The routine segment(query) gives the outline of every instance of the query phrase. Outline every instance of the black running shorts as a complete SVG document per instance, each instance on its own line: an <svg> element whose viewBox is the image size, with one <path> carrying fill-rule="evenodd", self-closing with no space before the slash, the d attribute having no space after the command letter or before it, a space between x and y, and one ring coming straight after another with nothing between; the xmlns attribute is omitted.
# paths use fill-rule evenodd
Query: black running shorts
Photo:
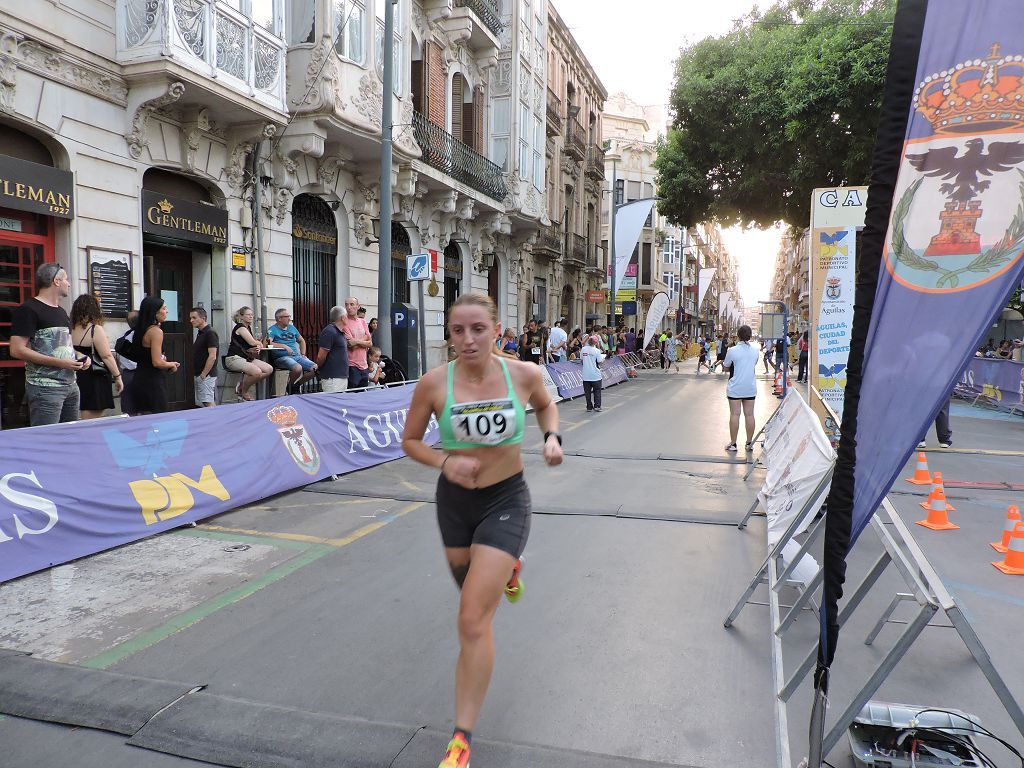
<svg viewBox="0 0 1024 768"><path fill-rule="evenodd" d="M439 477L436 490L437 517L443 543L447 548L467 548L472 544L480 544L496 548L518 558L524 550L531 526L531 502L529 490L521 471L515 475L484 488L468 489L451 482L442 473Z"/></svg>

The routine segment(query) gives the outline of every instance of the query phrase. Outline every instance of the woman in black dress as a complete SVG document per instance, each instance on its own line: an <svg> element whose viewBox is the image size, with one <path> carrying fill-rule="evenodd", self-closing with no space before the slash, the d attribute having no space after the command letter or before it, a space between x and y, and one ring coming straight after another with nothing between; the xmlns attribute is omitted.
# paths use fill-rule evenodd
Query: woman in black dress
<svg viewBox="0 0 1024 768"><path fill-rule="evenodd" d="M142 300L131 351L138 365L132 383L132 399L137 414L161 413L167 411L167 388L165 371L177 372L179 366L179 362L167 361L162 352L163 332L159 325L167 318L168 310L162 298L147 296Z"/></svg>
<svg viewBox="0 0 1024 768"><path fill-rule="evenodd" d="M93 294L83 294L73 302L70 318L72 325L72 341L76 353L90 357L94 360L102 360L103 366L92 363L90 367L77 373L77 381L80 392L80 415L83 420L101 417L105 410L114 408L114 403L111 385L112 381L119 395L123 389L122 378L103 327L103 318L99 303Z"/></svg>

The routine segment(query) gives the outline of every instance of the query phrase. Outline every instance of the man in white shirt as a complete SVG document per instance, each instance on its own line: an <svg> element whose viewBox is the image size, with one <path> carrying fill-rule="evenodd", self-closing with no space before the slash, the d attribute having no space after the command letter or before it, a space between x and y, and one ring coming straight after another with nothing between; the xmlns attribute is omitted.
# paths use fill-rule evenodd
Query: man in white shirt
<svg viewBox="0 0 1024 768"><path fill-rule="evenodd" d="M747 440L745 447L747 451L751 451L755 425L754 412L754 402L757 390L756 379L756 366L761 354L750 345L751 331L750 326L744 325L738 329L738 343L726 351L723 368L731 373L727 386L727 396L730 408L730 434L731 440L725 449L731 452L737 451L737 440L741 408L745 419Z"/></svg>
<svg viewBox="0 0 1024 768"><path fill-rule="evenodd" d="M567 344L568 338L567 333L564 328L565 321L560 319L550 332L548 339L547 350L549 358L554 361L561 362L567 361Z"/></svg>
<svg viewBox="0 0 1024 768"><path fill-rule="evenodd" d="M580 354L583 370L582 376L584 392L588 411L602 412L601 404L602 376L599 366L607 357L598 346L600 340L595 336L589 336Z"/></svg>

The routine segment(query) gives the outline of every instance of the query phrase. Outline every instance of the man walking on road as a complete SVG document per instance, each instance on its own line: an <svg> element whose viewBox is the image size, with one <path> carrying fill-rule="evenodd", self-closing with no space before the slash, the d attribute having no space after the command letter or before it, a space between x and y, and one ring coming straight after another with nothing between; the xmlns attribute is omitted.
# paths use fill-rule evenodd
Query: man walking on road
<svg viewBox="0 0 1024 768"><path fill-rule="evenodd" d="M77 359L72 343L70 318L59 302L70 295L70 283L67 273L58 263L43 263L36 271L36 283L37 295L15 309L12 317L10 344L10 353L13 358L25 361L26 398L29 410L29 419L32 426L79 420L79 392L75 372L88 368L90 362L87 356Z"/></svg>
<svg viewBox="0 0 1024 768"><path fill-rule="evenodd" d="M195 398L196 404L201 407L211 407L215 405L217 378L217 359L219 352L219 339L217 334L209 324L206 310L201 307L195 307L190 310L189 317L190 324L198 331L193 344L193 363Z"/></svg>
<svg viewBox="0 0 1024 768"><path fill-rule="evenodd" d="M347 340L348 352L348 389L365 388L368 384L369 371L367 357L369 348L373 345L368 326L365 320L357 315L360 308L359 300L354 297L348 297L345 302L346 316L342 327Z"/></svg>
<svg viewBox="0 0 1024 768"><path fill-rule="evenodd" d="M331 393L342 392L347 389L349 377L349 356L348 341L343 328L346 312L344 308L336 306L331 308L329 315L329 324L323 328L318 338L317 363L319 367L322 391Z"/></svg>
<svg viewBox="0 0 1024 768"><path fill-rule="evenodd" d="M597 345L599 340L593 336L589 336L580 354L583 368L583 387L588 411L602 412L602 375L598 365L605 360L606 356Z"/></svg>

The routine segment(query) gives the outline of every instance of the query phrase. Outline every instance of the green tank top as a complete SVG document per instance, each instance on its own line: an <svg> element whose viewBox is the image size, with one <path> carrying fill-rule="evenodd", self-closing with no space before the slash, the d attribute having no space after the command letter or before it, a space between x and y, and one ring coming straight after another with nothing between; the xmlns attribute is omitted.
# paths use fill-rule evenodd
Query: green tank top
<svg viewBox="0 0 1024 768"><path fill-rule="evenodd" d="M455 403L453 376L455 361L448 363L447 380L447 397L439 421L442 449L459 449L518 444L522 442L525 428L525 409L517 397L505 360L498 358L503 370L507 386L506 398L462 403Z"/></svg>

